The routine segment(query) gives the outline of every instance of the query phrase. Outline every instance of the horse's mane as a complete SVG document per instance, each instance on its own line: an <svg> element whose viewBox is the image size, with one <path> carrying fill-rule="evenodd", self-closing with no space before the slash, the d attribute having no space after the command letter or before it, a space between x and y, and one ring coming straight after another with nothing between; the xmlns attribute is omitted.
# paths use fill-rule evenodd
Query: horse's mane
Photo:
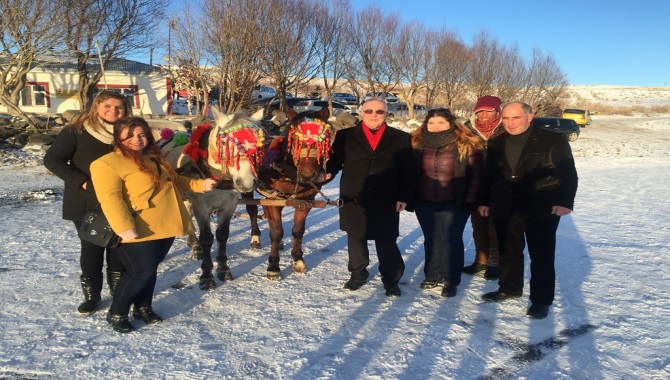
<svg viewBox="0 0 670 380"><path fill-rule="evenodd" d="M216 117L214 121L216 126L225 130L227 128L232 126L241 125L252 124L260 128L260 123L243 112L237 112L229 116L221 114Z"/></svg>

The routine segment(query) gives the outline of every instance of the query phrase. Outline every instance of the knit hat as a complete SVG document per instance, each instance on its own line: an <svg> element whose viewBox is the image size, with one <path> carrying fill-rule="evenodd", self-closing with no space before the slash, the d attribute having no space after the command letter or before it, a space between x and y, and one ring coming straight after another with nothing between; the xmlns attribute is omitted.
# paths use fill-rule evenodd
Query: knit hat
<svg viewBox="0 0 670 380"><path fill-rule="evenodd" d="M483 110L490 111L496 111L500 112L501 110L500 106L502 102L500 98L493 96L488 95L481 97L478 99L474 108L474 112L483 111Z"/></svg>

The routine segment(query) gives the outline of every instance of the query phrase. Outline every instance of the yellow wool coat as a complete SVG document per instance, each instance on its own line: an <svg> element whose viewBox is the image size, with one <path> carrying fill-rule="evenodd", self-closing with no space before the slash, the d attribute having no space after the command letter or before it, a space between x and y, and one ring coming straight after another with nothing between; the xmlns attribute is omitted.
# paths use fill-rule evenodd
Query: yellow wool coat
<svg viewBox="0 0 670 380"><path fill-rule="evenodd" d="M203 192L203 181L180 176L173 182L166 168L161 168L162 187L157 186L146 173L141 172L135 163L116 150L99 158L90 165L91 176L96 195L109 222L112 229L117 233L135 229L140 237L123 243L130 243L155 240L188 234L193 228L190 216L184 205L181 191ZM158 173L156 162L152 160L150 154L142 158L146 165Z"/></svg>

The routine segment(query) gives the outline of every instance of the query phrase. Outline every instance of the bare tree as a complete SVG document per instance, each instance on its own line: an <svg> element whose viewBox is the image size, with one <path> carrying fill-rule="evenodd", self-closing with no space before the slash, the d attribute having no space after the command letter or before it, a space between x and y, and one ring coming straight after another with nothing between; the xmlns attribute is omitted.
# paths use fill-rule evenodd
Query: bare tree
<svg viewBox="0 0 670 380"><path fill-rule="evenodd" d="M502 99L509 100L518 98L525 69L524 62L519 53L517 45L515 44L509 47L500 47L494 64L494 77L492 85L492 92Z"/></svg>
<svg viewBox="0 0 670 380"><path fill-rule="evenodd" d="M78 93L81 109L87 107L90 103L93 90L104 74L104 66L112 59L151 46L152 31L156 29L158 22L163 19L165 5L167 0L63 0L65 4L58 13L54 13L52 17L58 19L62 26L61 31L63 35L65 45L69 51L75 58L79 77ZM94 58L99 56L99 60Z"/></svg>
<svg viewBox="0 0 670 380"><path fill-rule="evenodd" d="M335 0L318 9L318 13L314 15L316 36L318 43L317 45L319 53L320 68L326 94L328 95L328 103L332 115L332 90L338 86L338 81L343 77L346 72L346 49L349 33L349 24L347 21L351 16L352 11L349 0Z"/></svg>
<svg viewBox="0 0 670 380"><path fill-rule="evenodd" d="M181 13L181 22L177 23L174 29L175 57L179 67L175 77L175 83L178 89L186 90L189 116L191 112L191 99L195 100L196 115L205 115L207 110L209 89L210 91L209 80L210 76L208 70L209 57L201 30L208 25L208 20L200 17L196 17L190 3L184 2ZM195 12L200 15L203 9L198 6Z"/></svg>
<svg viewBox="0 0 670 380"><path fill-rule="evenodd" d="M432 46L433 40L429 38L429 34L423 25L417 22L413 22L404 25L400 31L395 58L389 61L395 66L393 71L396 76L395 83L401 83L400 90L403 99L407 106L409 119L414 117L414 111L415 99L419 91L426 86L426 74L429 70L430 66L434 63Z"/></svg>
<svg viewBox="0 0 670 380"><path fill-rule="evenodd" d="M397 37L400 24L397 15L385 16L380 8L372 6L358 12L351 30L352 36L351 44L354 52L354 58L349 64L349 74L356 79L367 83L367 89L369 93L382 92L388 92L396 86L394 79L397 75L389 62L397 46Z"/></svg>
<svg viewBox="0 0 670 380"><path fill-rule="evenodd" d="M521 86L519 98L532 105L540 113L549 108L554 108L558 106L566 95L567 82L564 74L551 54L546 54L534 47L531 58L526 67L522 81L520 82Z"/></svg>
<svg viewBox="0 0 670 380"><path fill-rule="evenodd" d="M216 79L219 89L218 103L221 110L228 113L237 111L247 106L250 101L253 87L259 82L263 75L261 68L261 59L265 38L263 13L257 11L266 5L266 0L243 0L224 2L217 0L208 0L205 5L204 13L210 16L202 29L206 38L207 48L211 55L216 69Z"/></svg>
<svg viewBox="0 0 670 380"><path fill-rule="evenodd" d="M25 85L27 73L32 70L40 57L51 51L57 44L61 35L58 26L61 20L54 16L56 10L60 8L60 0L35 0L31 1L19 0L0 0L0 13L2 17L0 24L0 87L0 101L12 114L26 116L18 105L21 93Z"/></svg>
<svg viewBox="0 0 670 380"><path fill-rule="evenodd" d="M263 24L266 35L264 47L264 53L261 57L262 63L262 69L265 75L270 78L276 87L277 95L284 103L287 89L291 87L298 87L302 82L312 80L318 73L320 65L318 42L313 14L318 13L319 6L317 0L268 0L262 11L264 16Z"/></svg>
<svg viewBox="0 0 670 380"><path fill-rule="evenodd" d="M477 98L486 95L495 95L494 86L500 65L500 61L499 57L502 51L502 48L497 40L484 30L475 35L471 49L472 52L470 68L470 83L475 97Z"/></svg>
<svg viewBox="0 0 670 380"><path fill-rule="evenodd" d="M472 58L471 50L459 39L452 33L444 31L437 36L436 55L435 63L437 80L441 90L440 94L444 97L447 107L457 112L462 103L462 99L467 92L469 83L469 78L468 72Z"/></svg>

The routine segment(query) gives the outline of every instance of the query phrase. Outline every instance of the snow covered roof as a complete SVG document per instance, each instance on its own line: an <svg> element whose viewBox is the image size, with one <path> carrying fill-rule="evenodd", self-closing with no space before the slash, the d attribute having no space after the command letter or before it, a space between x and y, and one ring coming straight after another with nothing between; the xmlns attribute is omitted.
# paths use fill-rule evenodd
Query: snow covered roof
<svg viewBox="0 0 670 380"><path fill-rule="evenodd" d="M121 58L112 58L105 64L104 69L108 72L112 71L123 72L127 74L156 74L165 72L161 67L146 64ZM41 57L39 61L35 64L35 69L40 69L46 71L65 71L76 70L76 61L70 58L58 57ZM98 70L100 66L100 61L96 58L91 57L87 62L87 67L93 70Z"/></svg>

